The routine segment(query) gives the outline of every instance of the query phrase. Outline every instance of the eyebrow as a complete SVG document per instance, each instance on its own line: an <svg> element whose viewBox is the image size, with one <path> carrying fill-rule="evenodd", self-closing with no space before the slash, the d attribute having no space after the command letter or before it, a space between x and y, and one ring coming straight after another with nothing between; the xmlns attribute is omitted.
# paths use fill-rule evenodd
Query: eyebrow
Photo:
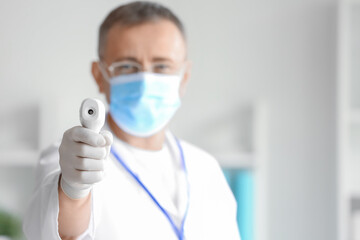
<svg viewBox="0 0 360 240"><path fill-rule="evenodd" d="M173 60L169 58L163 57L156 57L151 60L154 62L173 62Z"/></svg>

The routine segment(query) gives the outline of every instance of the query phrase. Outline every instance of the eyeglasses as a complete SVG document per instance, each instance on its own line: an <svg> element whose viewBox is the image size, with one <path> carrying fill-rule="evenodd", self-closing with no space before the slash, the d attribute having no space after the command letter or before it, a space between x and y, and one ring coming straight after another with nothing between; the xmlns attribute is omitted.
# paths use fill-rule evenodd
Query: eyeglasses
<svg viewBox="0 0 360 240"><path fill-rule="evenodd" d="M100 64L104 71L106 68L110 74L110 77L115 77L117 76L130 74L137 73L143 71L143 66L137 62L127 61L113 62L110 66L106 67L106 64L100 60ZM155 63L150 66L150 68L149 72L161 74L178 74L182 71L183 67L179 67L174 64L168 63ZM107 72L106 75L108 75Z"/></svg>

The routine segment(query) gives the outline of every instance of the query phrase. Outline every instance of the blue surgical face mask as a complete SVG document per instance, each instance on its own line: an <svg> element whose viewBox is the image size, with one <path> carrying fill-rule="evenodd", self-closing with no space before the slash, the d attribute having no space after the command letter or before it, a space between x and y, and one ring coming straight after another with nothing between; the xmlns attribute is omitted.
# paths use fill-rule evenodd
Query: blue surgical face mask
<svg viewBox="0 0 360 240"><path fill-rule="evenodd" d="M179 95L179 91L182 75L169 75L144 72L118 76L110 79L110 114L119 127L126 132L132 135L140 137L147 137L155 134L165 127L173 116L181 104Z"/></svg>

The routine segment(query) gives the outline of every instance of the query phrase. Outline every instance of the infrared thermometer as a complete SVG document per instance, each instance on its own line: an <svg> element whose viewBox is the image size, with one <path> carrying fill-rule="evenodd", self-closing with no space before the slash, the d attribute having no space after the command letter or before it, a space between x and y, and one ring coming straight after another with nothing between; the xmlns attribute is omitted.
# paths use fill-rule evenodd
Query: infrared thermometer
<svg viewBox="0 0 360 240"><path fill-rule="evenodd" d="M95 132L99 133L104 124L105 120L105 107L103 103L99 100L94 98L87 98L82 102L79 113L80 113L80 121L83 127L94 130Z"/></svg>

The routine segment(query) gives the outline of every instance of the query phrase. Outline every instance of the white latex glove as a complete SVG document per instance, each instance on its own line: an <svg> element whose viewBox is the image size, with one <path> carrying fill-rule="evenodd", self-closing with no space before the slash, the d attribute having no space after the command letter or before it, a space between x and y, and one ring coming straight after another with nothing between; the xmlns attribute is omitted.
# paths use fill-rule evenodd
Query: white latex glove
<svg viewBox="0 0 360 240"><path fill-rule="evenodd" d="M59 149L61 173L61 179L60 183L63 191L67 196L73 199L79 199L87 196L94 184L101 181L104 177L104 168L105 162L109 155L111 145L113 141L113 135L108 131L102 131L98 133L93 130L79 126L70 129L65 132Z"/></svg>

